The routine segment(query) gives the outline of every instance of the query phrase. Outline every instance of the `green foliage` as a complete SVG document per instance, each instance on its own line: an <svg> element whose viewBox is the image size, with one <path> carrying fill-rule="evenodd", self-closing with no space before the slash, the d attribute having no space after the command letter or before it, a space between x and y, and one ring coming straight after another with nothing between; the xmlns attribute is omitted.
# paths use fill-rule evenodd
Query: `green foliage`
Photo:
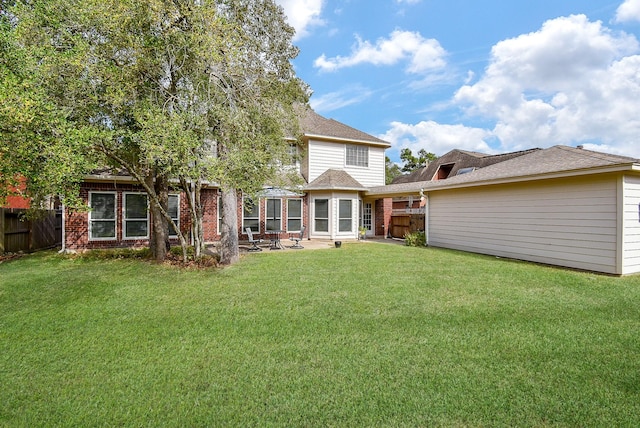
<svg viewBox="0 0 640 428"><path fill-rule="evenodd" d="M242 260L240 264L223 270L187 270L133 260L91 260L61 257L51 253L26 256L0 265L0 425L9 426L375 426L640 426L638 339L640 304L640 276L617 278L432 248L420 249L377 243L345 245L340 249L255 254Z"/></svg>
<svg viewBox="0 0 640 428"><path fill-rule="evenodd" d="M407 233L404 237L406 246L417 247L424 247L426 243L426 236L424 231L415 231L417 232Z"/></svg>
<svg viewBox="0 0 640 428"><path fill-rule="evenodd" d="M157 217L171 221L164 208L163 189L150 186L176 179L193 182L214 181L225 187L253 193L268 181L277 186L282 163L288 158L286 137L297 138L296 103L306 104L308 88L295 75L291 61L299 51L292 45L293 29L286 22L283 12L272 0L206 0L202 1L122 0L51 0L44 2L3 2L10 12L0 14L0 154L0 186L5 194L18 175L26 177L28 195L63 194L67 205L77 205L78 182L97 165L125 168L148 192ZM195 223L202 220L196 208L191 210ZM292 183L291 176L281 179L281 183Z"/></svg>
<svg viewBox="0 0 640 428"><path fill-rule="evenodd" d="M411 172L421 168L427 165L428 163L437 159L436 155L425 150L421 149L418 151L417 156L414 156L410 148L405 148L401 150L400 158L404 163L402 170L404 172Z"/></svg>
<svg viewBox="0 0 640 428"><path fill-rule="evenodd" d="M397 177L402 175L402 171L400 167L396 163L392 162L388 156L385 156L385 184L391 184L393 180Z"/></svg>

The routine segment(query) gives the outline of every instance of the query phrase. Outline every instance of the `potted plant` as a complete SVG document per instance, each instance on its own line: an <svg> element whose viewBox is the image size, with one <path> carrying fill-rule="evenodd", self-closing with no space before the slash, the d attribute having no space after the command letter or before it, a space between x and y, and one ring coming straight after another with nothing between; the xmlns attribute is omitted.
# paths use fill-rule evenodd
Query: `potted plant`
<svg viewBox="0 0 640 428"><path fill-rule="evenodd" d="M366 235L367 229L366 227L362 226L360 226L359 229L359 239L360 239L364 240Z"/></svg>

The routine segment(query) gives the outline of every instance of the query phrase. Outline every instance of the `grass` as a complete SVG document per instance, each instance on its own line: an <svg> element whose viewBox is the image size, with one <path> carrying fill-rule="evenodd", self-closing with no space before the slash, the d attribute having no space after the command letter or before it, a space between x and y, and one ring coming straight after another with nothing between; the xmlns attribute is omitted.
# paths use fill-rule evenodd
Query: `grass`
<svg viewBox="0 0 640 428"><path fill-rule="evenodd" d="M341 249L252 254L230 269L201 271L149 264L136 260L90 260L43 253L0 264L0 426L592 426L640 426L640 276L615 278L451 251L369 243L343 245Z"/></svg>

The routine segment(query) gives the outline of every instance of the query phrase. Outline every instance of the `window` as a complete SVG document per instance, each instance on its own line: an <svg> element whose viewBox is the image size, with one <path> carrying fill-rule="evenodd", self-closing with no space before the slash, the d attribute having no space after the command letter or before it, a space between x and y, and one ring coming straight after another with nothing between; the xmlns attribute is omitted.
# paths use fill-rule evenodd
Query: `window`
<svg viewBox="0 0 640 428"><path fill-rule="evenodd" d="M372 230L372 221L373 215L372 204L370 203L364 203L363 208L362 225L366 228L367 232Z"/></svg>
<svg viewBox="0 0 640 428"><path fill-rule="evenodd" d="M301 230L302 226L302 199L287 199L287 232L297 232Z"/></svg>
<svg viewBox="0 0 640 428"><path fill-rule="evenodd" d="M296 144L289 144L288 149L288 154L290 158L290 165L294 165L293 166L297 165L298 159L298 148Z"/></svg>
<svg viewBox="0 0 640 428"><path fill-rule="evenodd" d="M266 227L266 231L274 231L282 229L281 214L281 199L266 199L266 217L265 221Z"/></svg>
<svg viewBox="0 0 640 428"><path fill-rule="evenodd" d="M259 222L259 205L254 204L250 198L244 198L243 203L243 224L242 231L244 232L248 226L253 232L260 233Z"/></svg>
<svg viewBox="0 0 640 428"><path fill-rule="evenodd" d="M315 207L314 213L315 227L316 232L329 232L329 199L316 199L314 203Z"/></svg>
<svg viewBox="0 0 640 428"><path fill-rule="evenodd" d="M440 165L432 180L442 180L448 178L453 168L454 164L442 164L444 165Z"/></svg>
<svg viewBox="0 0 640 428"><path fill-rule="evenodd" d="M124 193L123 198L123 226L124 239L131 239L148 238L149 225L148 202L147 194L141 193Z"/></svg>
<svg viewBox="0 0 640 428"><path fill-rule="evenodd" d="M346 166L353 166L368 167L368 160L369 148L368 146L354 145L346 145Z"/></svg>
<svg viewBox="0 0 640 428"><path fill-rule="evenodd" d="M475 171L476 168L474 167L465 167L467 168L463 168L459 169L456 175L461 175L469 173Z"/></svg>
<svg viewBox="0 0 640 428"><path fill-rule="evenodd" d="M107 193L89 192L89 205L91 208L89 215L89 239L96 240L116 239L116 193Z"/></svg>
<svg viewBox="0 0 640 428"><path fill-rule="evenodd" d="M168 197L168 215L180 230L180 224L179 201L179 195L175 194L170 194ZM169 237L176 237L177 235L173 227L169 223Z"/></svg>
<svg viewBox="0 0 640 428"><path fill-rule="evenodd" d="M348 232L352 231L352 200L339 200L339 232Z"/></svg>

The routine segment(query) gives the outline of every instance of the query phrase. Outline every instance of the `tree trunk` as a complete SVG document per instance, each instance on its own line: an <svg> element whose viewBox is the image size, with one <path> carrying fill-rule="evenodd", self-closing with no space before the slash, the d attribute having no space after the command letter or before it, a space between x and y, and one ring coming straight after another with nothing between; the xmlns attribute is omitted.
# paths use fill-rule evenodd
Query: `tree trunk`
<svg viewBox="0 0 640 428"><path fill-rule="evenodd" d="M220 251L220 263L224 265L229 265L239 261L238 234L237 196L236 189L227 189L222 192L222 225Z"/></svg>
<svg viewBox="0 0 640 428"><path fill-rule="evenodd" d="M169 248L168 223L157 204L151 202L150 206L153 222L153 228L150 240L151 251L154 258L157 262L163 262L166 258ZM153 188L157 196L159 203L166 213L168 205L168 180L164 177L155 177L153 184ZM153 181L153 177L147 177L147 180Z"/></svg>

